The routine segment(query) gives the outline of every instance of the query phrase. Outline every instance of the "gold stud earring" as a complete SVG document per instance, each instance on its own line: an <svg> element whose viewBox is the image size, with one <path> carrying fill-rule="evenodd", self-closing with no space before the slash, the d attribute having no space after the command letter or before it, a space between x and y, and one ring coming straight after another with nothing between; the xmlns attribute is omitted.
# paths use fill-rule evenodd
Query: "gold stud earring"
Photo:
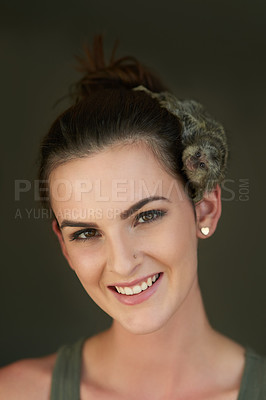
<svg viewBox="0 0 266 400"><path fill-rule="evenodd" d="M200 230L203 235L206 236L208 235L210 230L209 231L209 227L202 227Z"/></svg>

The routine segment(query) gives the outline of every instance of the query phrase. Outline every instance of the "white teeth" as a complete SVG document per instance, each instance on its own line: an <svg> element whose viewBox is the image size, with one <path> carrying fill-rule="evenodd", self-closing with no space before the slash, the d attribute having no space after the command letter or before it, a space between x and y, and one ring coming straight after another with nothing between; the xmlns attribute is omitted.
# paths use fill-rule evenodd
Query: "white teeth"
<svg viewBox="0 0 266 400"><path fill-rule="evenodd" d="M132 295L133 293L132 289L128 287L125 287L124 290L125 290L125 294L128 295Z"/></svg>
<svg viewBox="0 0 266 400"><path fill-rule="evenodd" d="M147 286L146 282L143 282L141 285L141 289L144 290L146 290L148 286Z"/></svg>
<svg viewBox="0 0 266 400"><path fill-rule="evenodd" d="M128 287L121 287L115 286L116 289L118 293L124 294L127 295L131 295L140 293L141 291L145 291L148 287L152 286L153 283L159 278L159 274L155 274L152 278L150 277L148 278L146 282L142 282L140 285L136 285L132 288Z"/></svg>
<svg viewBox="0 0 266 400"><path fill-rule="evenodd" d="M137 285L133 287L133 293L136 294L140 293L142 290L140 286L138 285Z"/></svg>

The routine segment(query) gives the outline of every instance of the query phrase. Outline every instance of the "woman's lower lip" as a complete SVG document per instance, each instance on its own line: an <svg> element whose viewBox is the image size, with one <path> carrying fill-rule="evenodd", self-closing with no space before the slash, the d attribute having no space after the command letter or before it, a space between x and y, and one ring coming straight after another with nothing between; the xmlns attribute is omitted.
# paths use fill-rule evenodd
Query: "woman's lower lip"
<svg viewBox="0 0 266 400"><path fill-rule="evenodd" d="M128 305L135 305L140 303L148 299L157 289L162 279L163 273L160 273L159 277L155 283L144 291L141 292L137 294L129 295L121 294L116 291L111 289L114 296L122 303Z"/></svg>

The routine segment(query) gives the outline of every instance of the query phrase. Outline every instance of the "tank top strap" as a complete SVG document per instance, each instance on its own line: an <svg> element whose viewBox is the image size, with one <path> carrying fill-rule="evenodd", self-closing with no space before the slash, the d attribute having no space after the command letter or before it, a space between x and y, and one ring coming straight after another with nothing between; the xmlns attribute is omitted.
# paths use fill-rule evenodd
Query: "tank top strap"
<svg viewBox="0 0 266 400"><path fill-rule="evenodd" d="M246 359L244 371L241 384L238 400L259 400L266 399L266 358L258 354L251 348L247 347L246 350Z"/></svg>
<svg viewBox="0 0 266 400"><path fill-rule="evenodd" d="M83 344L87 338L83 337L75 343L71 345L64 345L59 349L52 377L51 395L49 400L80 400L80 382L81 374L82 352ZM257 354L253 349L247 347L245 357L245 366L240 389L238 400L259 400L266 399L266 358Z"/></svg>
<svg viewBox="0 0 266 400"><path fill-rule="evenodd" d="M83 337L73 344L71 345L65 345L60 348L58 352L53 372L52 379L51 393L50 400L80 400L80 378L81 372L82 350L83 345L87 337Z"/></svg>

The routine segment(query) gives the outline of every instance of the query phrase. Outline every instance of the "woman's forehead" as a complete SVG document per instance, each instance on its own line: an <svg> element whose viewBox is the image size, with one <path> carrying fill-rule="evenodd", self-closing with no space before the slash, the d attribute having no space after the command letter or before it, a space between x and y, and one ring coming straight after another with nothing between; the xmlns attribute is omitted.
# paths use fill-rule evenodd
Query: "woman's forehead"
<svg viewBox="0 0 266 400"><path fill-rule="evenodd" d="M102 152L93 156L72 160L58 167L51 173L50 180L50 191L51 203L55 212L61 210L74 208L85 209L89 207L93 209L103 209L110 205L121 210L126 209L127 205L154 196L158 196L169 198L177 194L182 195L182 185L165 171L148 148L136 146L127 146L122 148Z"/></svg>
<svg viewBox="0 0 266 400"><path fill-rule="evenodd" d="M108 174L108 176L117 174L121 176L124 175L134 174L141 171L144 172L141 168L145 165L149 169L154 168L156 163L160 168L160 164L150 149L144 145L130 144L132 145L115 146L90 155L72 159L60 165L51 172L51 177L55 177L65 175L76 178L77 175L84 176L90 176L92 180L95 177ZM122 168L126 166L126 170Z"/></svg>
<svg viewBox="0 0 266 400"><path fill-rule="evenodd" d="M99 186L107 193L119 191L119 186L124 185L130 190L138 189L144 185L148 189L152 190L162 182L166 183L172 181L173 178L166 172L150 150L143 147L136 147L132 145L118 149L114 149L106 151L90 156L71 160L59 166L52 171L49 179L51 195L53 196L55 188L59 195L70 191L75 194L80 191L81 187L86 188L91 192L99 192Z"/></svg>

